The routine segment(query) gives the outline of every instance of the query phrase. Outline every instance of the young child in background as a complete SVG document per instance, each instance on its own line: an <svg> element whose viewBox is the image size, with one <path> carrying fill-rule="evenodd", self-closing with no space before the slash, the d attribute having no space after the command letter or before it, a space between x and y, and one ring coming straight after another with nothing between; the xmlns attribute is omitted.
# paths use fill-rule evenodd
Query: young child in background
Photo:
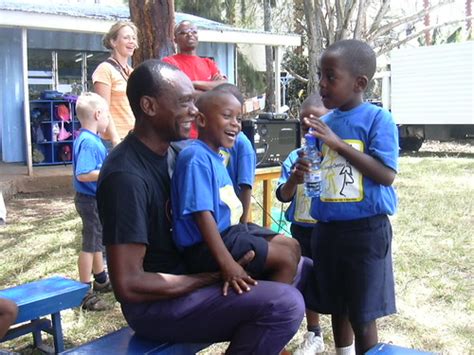
<svg viewBox="0 0 474 355"><path fill-rule="evenodd" d="M236 138L235 144L230 148L222 147L220 153L224 158L224 164L226 167L233 184L235 192L242 204L243 208L243 212L239 222L247 224L249 216L252 187L255 179L256 159L256 154L251 142L243 132L240 132ZM235 96L243 107L244 101L244 97L235 85L228 83L223 83L213 89L215 91L222 91L230 93Z"/></svg>
<svg viewBox="0 0 474 355"><path fill-rule="evenodd" d="M313 129L312 134L318 139L323 158L321 166L322 176L322 189L320 199L312 198L311 216L318 220L312 236L312 255L315 261L314 273L317 286L308 305L322 313L331 314L333 331L337 354L349 354L354 351L352 346L354 335L356 354L363 354L378 342L376 319L396 312L391 251L392 230L388 215L395 214L397 203L396 193L392 185L398 168L398 131L390 113L384 109L363 101L363 95L376 70L376 55L369 45L357 40L343 40L330 45L322 55L320 65L320 93L324 107L334 110L320 119L304 120Z"/></svg>
<svg viewBox="0 0 474 355"><path fill-rule="evenodd" d="M4 298L0 298L0 339L3 338L9 329L9 328L15 321L17 317L18 311L17 305L12 301L8 299Z"/></svg>
<svg viewBox="0 0 474 355"><path fill-rule="evenodd" d="M300 170L300 165L298 161L300 149L294 149L288 156L283 163L280 178L277 185L276 196L279 201L284 202L291 202L285 213L285 217L291 224L290 228L292 237L296 239L300 244L302 255L311 258L311 236L314 226L317 221L311 217L310 212L311 198L305 196L303 187L304 177L304 171ZM309 355L324 352L324 343L320 325L319 313L306 309L307 328L307 332L304 336L304 340L293 354L297 355ZM303 119L305 117L312 119L315 117L320 117L329 112L322 103L318 93L308 96L303 102L300 109L300 119L302 136L308 132L308 128Z"/></svg>
<svg viewBox="0 0 474 355"><path fill-rule="evenodd" d="M239 224L242 213L242 206L234 191L232 182L222 162L222 158L219 153L221 147L231 148L241 130L240 118L241 112L241 103L231 93L211 90L201 95L196 103L199 112L196 121L200 137L179 153L172 181L173 238L179 249L183 251L185 260L193 273L220 270L224 281L223 294L226 296L229 286L239 293L249 290L249 285L255 285L254 276L267 276L270 280L291 283L295 275L300 257L300 248L296 241L251 223ZM255 250L255 257L244 270L236 261L250 250Z"/></svg>
<svg viewBox="0 0 474 355"><path fill-rule="evenodd" d="M76 112L81 125L80 134L74 142L73 151L74 156L73 163L73 170L74 176L73 183L76 191L75 200L75 207L82 220L82 248L78 258L78 265L80 281L90 285L91 289L87 294L82 303L82 309L97 311L108 309L108 305L98 297L96 292L111 292L111 286L106 272L104 268L102 237L102 228L97 209L96 196L97 182L100 169L107 155L107 151L98 134L105 132L109 122L109 112L107 102L99 95L92 93L85 93L79 96L76 105ZM91 285L91 272L94 276L94 281Z"/></svg>

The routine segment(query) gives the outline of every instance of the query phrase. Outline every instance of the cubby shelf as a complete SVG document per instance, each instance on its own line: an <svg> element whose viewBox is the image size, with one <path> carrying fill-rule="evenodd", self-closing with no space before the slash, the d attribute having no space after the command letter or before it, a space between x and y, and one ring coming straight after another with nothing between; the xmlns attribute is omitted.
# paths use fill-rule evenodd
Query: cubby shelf
<svg viewBox="0 0 474 355"><path fill-rule="evenodd" d="M75 103L64 100L30 100L30 109L32 140L33 154L33 166L47 165L72 164L72 159L73 143L78 133L80 127L80 123L77 119L75 109ZM62 128L70 135L65 139L58 134Z"/></svg>

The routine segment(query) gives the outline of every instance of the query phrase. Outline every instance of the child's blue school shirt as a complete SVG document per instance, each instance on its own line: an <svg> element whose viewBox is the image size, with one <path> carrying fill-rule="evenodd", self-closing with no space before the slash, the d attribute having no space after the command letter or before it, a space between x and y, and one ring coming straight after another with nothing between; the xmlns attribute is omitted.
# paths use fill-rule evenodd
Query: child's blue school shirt
<svg viewBox="0 0 474 355"><path fill-rule="evenodd" d="M237 135L235 145L231 148L221 148L220 152L224 159L224 164L226 167L233 184L235 192L238 196L240 193L240 185L247 185L252 187L255 179L256 159L255 151L250 141L244 133L241 132Z"/></svg>
<svg viewBox="0 0 474 355"><path fill-rule="evenodd" d="M92 196L96 196L97 185L97 181L91 182L80 182L77 178L78 175L86 174L92 171L100 169L107 155L107 150L99 136L91 131L81 128L79 136L75 140L73 146L73 171L74 175L73 182L73 186L77 192Z"/></svg>
<svg viewBox="0 0 474 355"><path fill-rule="evenodd" d="M295 195L291 201L290 204L285 212L285 217L289 222L306 227L314 227L316 221L310 214L311 199L304 194L304 185L299 183ZM277 184L278 188L288 181L295 163L298 158L298 153L299 149L294 149L288 156L283 163L280 177Z"/></svg>
<svg viewBox="0 0 474 355"><path fill-rule="evenodd" d="M323 156L321 168L322 174L322 189L320 199L312 199L311 215L318 220L326 222L341 220L347 220L363 218L382 214L391 215L395 213L397 205L396 193L393 186L383 186L364 176L342 156L331 150L323 143L321 149ZM398 172L398 130L390 114L387 110L368 103L364 103L348 111L341 111L337 109L322 118L335 134L356 149L374 157L393 170Z"/></svg>
<svg viewBox="0 0 474 355"><path fill-rule="evenodd" d="M199 140L195 140L179 153L172 179L172 189L171 193L173 217L173 237L176 244L179 248L187 247L203 241L202 236L195 222L193 213L204 211L211 211L215 220L220 233L229 227L238 224L242 213L242 205L235 193L232 182L223 163L223 158L217 153L211 150L206 144Z"/></svg>

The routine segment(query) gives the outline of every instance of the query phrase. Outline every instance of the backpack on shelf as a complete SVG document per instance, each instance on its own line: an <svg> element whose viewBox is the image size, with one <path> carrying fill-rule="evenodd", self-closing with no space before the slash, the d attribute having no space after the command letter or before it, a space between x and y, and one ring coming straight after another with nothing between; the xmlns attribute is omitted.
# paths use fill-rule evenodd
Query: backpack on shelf
<svg viewBox="0 0 474 355"><path fill-rule="evenodd" d="M70 122L71 120L70 112L68 106L65 104L60 104L56 106L56 115L61 121L66 122Z"/></svg>
<svg viewBox="0 0 474 355"><path fill-rule="evenodd" d="M70 145L66 144L64 145L62 145L59 149L59 160L65 163L70 162L72 159L72 153Z"/></svg>

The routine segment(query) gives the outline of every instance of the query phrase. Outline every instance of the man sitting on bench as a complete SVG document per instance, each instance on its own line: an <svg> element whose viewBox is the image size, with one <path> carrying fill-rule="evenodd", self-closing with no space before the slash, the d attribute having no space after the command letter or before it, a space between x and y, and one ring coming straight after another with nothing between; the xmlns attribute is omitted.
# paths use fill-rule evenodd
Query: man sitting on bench
<svg viewBox="0 0 474 355"><path fill-rule="evenodd" d="M9 329L10 326L15 322L17 315L18 311L17 306L13 301L4 298L0 298L0 339L3 338Z"/></svg>
<svg viewBox="0 0 474 355"><path fill-rule="evenodd" d="M192 84L185 74L174 67L158 60L148 60L139 65L130 76L127 87L127 96L136 119L135 128L110 154L103 165L99 178L97 196L99 212L103 226L103 240L106 247L110 279L117 299L121 304L123 313L129 325L139 336L163 342L189 342L200 343L230 341L227 354L278 354L297 331L304 315L304 302L301 294L294 286L270 281L258 281L258 285L242 285L243 293L230 292L226 297L221 294L220 273L186 274L183 262L172 241L170 215L170 183L168 153L171 141L186 139L197 112L194 102L195 96ZM297 277L302 278L302 262Z"/></svg>

